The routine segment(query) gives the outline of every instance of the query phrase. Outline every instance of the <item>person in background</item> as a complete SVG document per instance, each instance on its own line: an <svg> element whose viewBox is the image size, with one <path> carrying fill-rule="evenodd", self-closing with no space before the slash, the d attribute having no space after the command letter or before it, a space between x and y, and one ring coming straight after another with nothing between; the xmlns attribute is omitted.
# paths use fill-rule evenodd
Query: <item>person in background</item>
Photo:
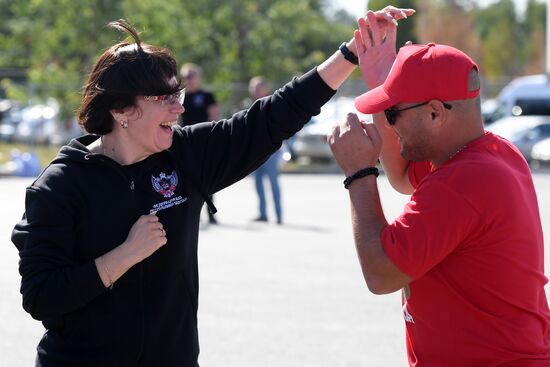
<svg viewBox="0 0 550 367"><path fill-rule="evenodd" d="M384 294L402 290L402 306L406 329L406 345L410 366L550 366L550 314L544 287L548 280L544 274L544 243L537 198L529 167L519 151L509 141L484 130L480 105L480 83L478 66L469 56L454 47L433 43L403 46L395 55L395 25L386 23L381 28L372 12L368 12L355 35L362 73L371 90L356 99L356 107L361 113L374 114L374 124L365 124L353 113L334 128L328 140L335 157L346 176L343 184L349 191L355 245L365 281L374 294ZM390 224L384 216L377 187L378 171L375 166L379 156L390 183L399 192L412 195L402 214Z"/></svg>
<svg viewBox="0 0 550 367"><path fill-rule="evenodd" d="M184 103L185 114L179 115L178 123L182 126L191 125L202 122L209 121L216 121L220 119L220 109L213 93L202 88L202 68L196 64L190 63L185 63L180 70L180 74L186 91L186 95Z"/></svg>
<svg viewBox="0 0 550 367"><path fill-rule="evenodd" d="M229 118L181 127L176 122L178 115L185 113L183 88L177 79L178 69L173 54L167 49L142 42L137 31L121 19L109 25L124 32L134 41L116 43L100 55L93 66L84 89L78 114L79 122L89 134L72 140L60 149L58 155L26 190L25 213L12 232L12 240L19 252L19 267L23 308L34 318L42 322L46 330L37 348L36 367L140 366L197 367L199 354L198 321L197 317L199 293L198 243L201 208L205 202L215 211L208 196L240 180L255 170L326 103L354 70L355 39L346 42L325 61L275 91L271 96L258 100L247 110L239 112ZM402 18L400 9L391 8L375 13L384 22Z"/></svg>
<svg viewBox="0 0 550 367"><path fill-rule="evenodd" d="M219 106L213 93L202 88L202 68L196 64L190 63L185 63L180 70L180 74L186 90L186 96L184 103L185 114L181 114L178 118L178 123L182 126L191 125L202 122L219 120L220 116ZM213 213L207 207L207 211L210 224L217 224L217 221ZM210 198L213 204L213 195Z"/></svg>
<svg viewBox="0 0 550 367"><path fill-rule="evenodd" d="M279 172L284 147L281 147L264 163L254 172L255 186L259 201L259 215L253 220L260 222L268 222L266 196L264 186L264 177L268 178L270 184L276 217L277 224L282 224L282 219L281 196L279 180ZM255 76L249 82L249 94L252 101L268 96L270 93L270 84L263 76Z"/></svg>

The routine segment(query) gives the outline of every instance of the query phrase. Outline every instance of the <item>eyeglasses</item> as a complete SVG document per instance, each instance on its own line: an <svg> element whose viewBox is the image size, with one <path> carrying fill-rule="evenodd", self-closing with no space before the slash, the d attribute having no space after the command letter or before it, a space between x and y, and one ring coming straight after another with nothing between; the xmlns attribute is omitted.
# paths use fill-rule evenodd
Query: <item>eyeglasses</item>
<svg viewBox="0 0 550 367"><path fill-rule="evenodd" d="M185 89L183 89L175 93L167 95L155 96L143 96L144 101L145 100L152 101L159 101L161 102L161 106L165 106L166 102L167 103L171 106L175 106L177 102L179 105L183 105L185 97Z"/></svg>
<svg viewBox="0 0 550 367"><path fill-rule="evenodd" d="M389 124L393 126L396 122L397 117L399 116L400 112L411 109L419 107L425 105L429 103L429 101L425 102L414 105L400 109L393 107L384 110L384 113ZM452 105L448 104L449 103L442 102L445 108L450 110L451 108L452 110Z"/></svg>

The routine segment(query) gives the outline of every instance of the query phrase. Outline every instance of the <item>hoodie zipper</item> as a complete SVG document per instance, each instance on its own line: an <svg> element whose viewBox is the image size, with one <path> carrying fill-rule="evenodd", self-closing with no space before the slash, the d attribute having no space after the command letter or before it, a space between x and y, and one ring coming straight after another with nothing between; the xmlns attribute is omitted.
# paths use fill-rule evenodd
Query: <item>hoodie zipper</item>
<svg viewBox="0 0 550 367"><path fill-rule="evenodd" d="M144 280L143 264L141 262L133 266L138 266L139 276L139 293L141 309L141 331L138 346L136 360L139 366L141 364L140 360L141 360L144 350L145 340L145 299L143 286ZM117 169L125 178L125 179L130 181L129 186L131 201L130 199L131 204L130 213L134 213L136 209L136 199L135 184L135 180L128 178L122 171Z"/></svg>
<svg viewBox="0 0 550 367"><path fill-rule="evenodd" d="M145 305L143 285L143 276L144 278L143 269L143 263L139 263L134 266L137 266L139 270L139 283L142 287L139 287L141 308L141 335L137 352L136 360L138 364L141 359L144 350L145 340ZM131 206L129 212L134 213L136 209L136 204L135 181L128 178L124 172L117 166L104 159L103 157L97 158L104 163L111 166L113 169L127 181L129 181L130 200ZM94 156L91 155L87 155L84 157L88 160Z"/></svg>

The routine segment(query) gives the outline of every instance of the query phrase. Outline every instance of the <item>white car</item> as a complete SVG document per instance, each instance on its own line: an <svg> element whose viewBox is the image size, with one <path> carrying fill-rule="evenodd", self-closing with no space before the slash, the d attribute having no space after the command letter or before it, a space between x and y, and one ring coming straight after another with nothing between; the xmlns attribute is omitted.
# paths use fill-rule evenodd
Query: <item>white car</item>
<svg viewBox="0 0 550 367"><path fill-rule="evenodd" d="M57 118L57 112L55 108L48 105L37 104L24 107L21 111L21 120L17 126L14 136L14 140L22 143L35 144L45 144L49 143L49 136L55 132L58 123Z"/></svg>
<svg viewBox="0 0 550 367"><path fill-rule="evenodd" d="M532 150L535 144L544 139L550 137L550 116L526 115L514 117L506 117L496 121L485 129L504 138L510 141L517 147L528 162L532 161Z"/></svg>
<svg viewBox="0 0 550 367"><path fill-rule="evenodd" d="M531 165L534 168L538 168L542 166L550 167L550 138L547 138L540 141L534 145L531 152L531 156L532 160Z"/></svg>
<svg viewBox="0 0 550 367"><path fill-rule="evenodd" d="M550 81L547 75L543 74L539 74L520 77L516 78L502 89L497 98L493 113L484 116L485 123L488 124L502 118L512 116L535 115L550 115Z"/></svg>
<svg viewBox="0 0 550 367"><path fill-rule="evenodd" d="M38 104L34 104L24 107L20 112L20 120L13 135L13 140L19 142L29 144L43 144L62 145L67 143L73 138L84 134L82 129L74 118L65 122L60 121L58 111L55 105Z"/></svg>
<svg viewBox="0 0 550 367"><path fill-rule="evenodd" d="M303 129L296 134L295 138L291 140L291 150L294 158L303 163L321 162L326 163L333 162L334 158L327 142L327 137L330 133L334 125L346 119L346 115L350 112L356 113L361 120L371 121L371 116L362 114L357 111L354 105L354 98L346 97L339 97L331 100L322 107L319 115L312 117L311 121L306 124Z"/></svg>

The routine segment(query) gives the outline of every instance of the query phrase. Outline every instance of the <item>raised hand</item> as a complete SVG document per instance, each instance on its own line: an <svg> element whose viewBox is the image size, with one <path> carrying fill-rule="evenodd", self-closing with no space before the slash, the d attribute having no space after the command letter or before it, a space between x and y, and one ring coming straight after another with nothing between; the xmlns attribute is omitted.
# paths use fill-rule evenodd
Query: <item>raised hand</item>
<svg viewBox="0 0 550 367"><path fill-rule="evenodd" d="M383 83L387 76L396 57L396 42L397 20L406 18L415 13L414 9L400 9L392 6L388 6L378 12L368 11L365 17L359 19L358 22L359 29L355 31L354 38L358 57L363 78L370 89L374 88Z"/></svg>

